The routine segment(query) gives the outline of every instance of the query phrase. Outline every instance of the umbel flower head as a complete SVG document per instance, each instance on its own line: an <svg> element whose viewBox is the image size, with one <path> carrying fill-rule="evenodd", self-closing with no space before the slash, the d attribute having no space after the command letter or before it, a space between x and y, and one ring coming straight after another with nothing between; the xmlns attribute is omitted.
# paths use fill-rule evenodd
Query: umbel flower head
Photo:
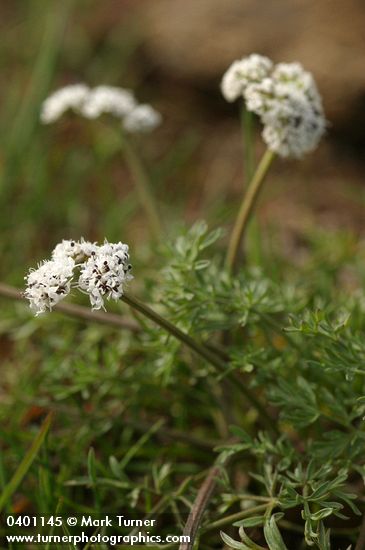
<svg viewBox="0 0 365 550"><path fill-rule="evenodd" d="M118 300L123 294L126 283L132 279L131 268L129 261L128 245L121 243L112 244L105 241L103 245L98 245L81 239L80 241L64 240L56 246L52 253L52 259L39 264L37 269L31 269L26 277L26 289L23 295L29 300L31 309L38 315L50 310L70 293L72 288L76 288L89 295L91 305L94 310L104 308L104 298Z"/></svg>
<svg viewBox="0 0 365 550"><path fill-rule="evenodd" d="M59 119L66 111L71 110L75 112L80 112L81 108L90 92L88 86L81 84L75 84L66 86L58 90L51 95L43 102L41 110L41 121L46 124L52 123Z"/></svg>
<svg viewBox="0 0 365 550"><path fill-rule="evenodd" d="M260 82L266 77L267 77L272 69L273 65L272 61L268 58L257 54L251 54L250 56L233 62L224 75L221 84L221 90L223 95L227 101L232 102L234 101L243 95L248 85L256 82Z"/></svg>
<svg viewBox="0 0 365 550"><path fill-rule="evenodd" d="M91 89L87 86L83 84L75 84L59 89L48 97L43 103L41 110L41 121L45 124L53 123L61 117L66 111L71 110L80 115L90 119L94 119L104 114L108 114L120 119L125 130L134 133L151 131L161 123L162 117L152 106L139 104L130 90L111 86L102 85Z"/></svg>
<svg viewBox="0 0 365 550"><path fill-rule="evenodd" d="M46 261L42 262L36 270L31 270L26 277L27 287L25 291L24 296L29 300L31 308L37 315L51 309L70 293L75 263L73 259L69 257L63 257L65 258Z"/></svg>
<svg viewBox="0 0 365 550"><path fill-rule="evenodd" d="M130 271L131 267L129 263L128 245L120 243L114 244L106 243L98 248L97 252L92 253L90 258L81 266L81 272L78 284L79 288L84 291L89 295L91 304L93 309L99 309L103 307L104 303L104 295L111 299L118 300L123 294L123 289L125 282L131 279Z"/></svg>
<svg viewBox="0 0 365 550"><path fill-rule="evenodd" d="M62 240L61 243L57 244L52 253L52 259L61 259L65 257L69 257L73 259L77 263L83 262L98 250L98 244L89 242L81 238L80 241L70 240Z"/></svg>
<svg viewBox="0 0 365 550"><path fill-rule="evenodd" d="M222 84L223 94L227 100L232 101L240 96L244 99L247 110L253 112L259 116L264 127L262 136L269 149L283 157L300 157L316 148L326 129L326 125L321 98L312 75L308 72L298 63L280 63L275 66L269 59L256 55L251 56L238 62L234 62L223 77Z"/></svg>

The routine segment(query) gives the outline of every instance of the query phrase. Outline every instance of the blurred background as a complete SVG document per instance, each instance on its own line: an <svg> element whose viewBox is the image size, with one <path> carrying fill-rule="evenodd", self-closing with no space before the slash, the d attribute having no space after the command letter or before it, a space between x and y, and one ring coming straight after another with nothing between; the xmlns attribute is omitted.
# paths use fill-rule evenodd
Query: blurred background
<svg viewBox="0 0 365 550"><path fill-rule="evenodd" d="M328 134L317 151L302 161L277 161L262 198L258 221L263 228L275 226L280 246L291 255L307 228L364 230L365 71L365 3L361 0L225 0L72 0L40 2L36 0L3 0L0 4L2 73L0 127L2 277L20 283L25 268L43 257L60 238L75 237L121 239L130 243L142 242L148 231L134 195L132 182L108 125L68 115L52 126L42 127L38 121L40 105L49 92L61 86L82 81L91 85L108 84L133 88L139 100L150 103L162 112L165 121L157 131L140 139L139 148L149 170L166 217L175 220L180 218L188 223L203 217L215 226L231 221L243 183L243 158L238 104L227 104L220 94L219 85L222 74L233 60L254 52L270 56L275 61L298 61L314 74L323 97L328 123ZM259 126L257 132L257 156L262 150Z"/></svg>

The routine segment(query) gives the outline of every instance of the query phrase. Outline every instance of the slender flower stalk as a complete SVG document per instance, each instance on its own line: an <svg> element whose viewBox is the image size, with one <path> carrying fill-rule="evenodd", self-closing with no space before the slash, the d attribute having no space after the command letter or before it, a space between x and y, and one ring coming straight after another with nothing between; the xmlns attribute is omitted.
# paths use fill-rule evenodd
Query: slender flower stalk
<svg viewBox="0 0 365 550"><path fill-rule="evenodd" d="M161 316L148 306L137 299L128 294L124 293L121 300L134 309L161 327L183 343L198 355L203 358L212 365L219 371L225 373L227 372L227 365L209 349L204 345L199 343L190 336ZM272 419L264 407L255 396L240 379L235 373L231 373L230 375L234 385L240 388L245 397L253 406L258 412L260 416L265 422L270 430L275 433L278 431Z"/></svg>
<svg viewBox="0 0 365 550"><path fill-rule="evenodd" d="M151 184L150 179L142 162L140 157L134 148L130 139L122 132L121 138L122 142L122 151L124 158L133 178L136 190L142 207L146 215L153 235L156 240L161 237L163 230L155 199L151 191Z"/></svg>
<svg viewBox="0 0 365 550"><path fill-rule="evenodd" d="M67 85L53 93L43 102L40 116L42 124L50 124L55 122L70 110L78 115L91 120L107 115L111 116L120 121L123 150L124 156L133 177L141 205L145 212L152 234L157 239L162 235L162 228L160 218L150 186L149 178L141 161L130 140L126 134L145 134L150 132L160 125L162 118L159 112L154 109L150 104L139 104L133 93L127 89L103 85L92 88L84 84Z"/></svg>
<svg viewBox="0 0 365 550"><path fill-rule="evenodd" d="M82 240L78 241L64 240L55 247L52 253L52 259L42 263L37 269L29 271L26 277L27 286L23 296L29 300L32 310L38 315L52 309L69 294L72 288L76 288L88 295L93 310L98 310L105 307L105 299L121 300L134 309L161 327L180 341L222 373L227 375L231 383L240 388L241 392L257 411L272 432L278 432L275 424L264 407L256 397L246 386L235 372L230 373L226 362L210 348L198 342L152 309L137 299L125 293L125 287L132 278L128 244L120 243L110 243L106 241L102 245Z"/></svg>
<svg viewBox="0 0 365 550"><path fill-rule="evenodd" d="M243 198L240 209L233 228L228 247L226 262L226 266L229 271L232 271L236 263L241 243L248 223L266 175L275 155L273 151L267 149L260 162L249 184L246 192Z"/></svg>
<svg viewBox="0 0 365 550"><path fill-rule="evenodd" d="M322 101L313 76L298 63L280 63L275 66L270 59L254 53L250 56L233 62L223 76L221 86L222 94L228 102L232 102L242 96L247 112L257 114L263 125L262 137L268 148L248 186L232 233L225 265L230 272L234 267L245 230L266 174L274 156L299 158L316 148L326 129L326 122L323 110ZM249 125L252 121L243 113L243 129L245 144L246 175L251 172L252 162L252 154Z"/></svg>
<svg viewBox="0 0 365 550"><path fill-rule="evenodd" d="M197 342L191 337L166 319L158 314L151 308L139 300L133 297L125 293L120 299L131 307L153 321L187 346L196 353L205 359L219 370L226 370L226 367L223 361L219 358L211 351L204 346Z"/></svg>

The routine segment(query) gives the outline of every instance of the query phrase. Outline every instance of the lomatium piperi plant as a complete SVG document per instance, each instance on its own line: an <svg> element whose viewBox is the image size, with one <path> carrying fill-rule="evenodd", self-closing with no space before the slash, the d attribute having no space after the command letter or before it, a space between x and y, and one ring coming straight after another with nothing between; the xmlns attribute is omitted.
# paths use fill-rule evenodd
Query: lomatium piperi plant
<svg viewBox="0 0 365 550"><path fill-rule="evenodd" d="M147 301L156 305L151 307L132 295L129 287L133 286L128 245L119 242L98 244L82 240L66 240L57 245L49 259L27 274L25 294L36 316L52 309L76 290L88 296L93 310L105 309L106 300L120 300L132 308L139 324L128 344L140 363L132 369L161 380L161 387L173 387L183 380L191 394L195 386L207 402L220 400L220 441L215 446L190 434L170 436L211 450L211 467L196 496L193 478L181 480L181 474L175 476L176 488L169 485L168 494L157 502L158 491L148 495L149 512L173 510L176 517L190 512L184 531L191 539L179 549L191 549L199 536L202 548L222 548L219 530L226 548L245 550L280 550L309 547L330 550L333 539L348 548L364 549L364 535L358 516L364 513L365 437L363 418L365 410L364 360L365 348L363 340L365 301L360 289L355 297L338 288L336 276L343 265L343 256L327 271L322 260L301 271L286 264L282 274L268 277L263 266L247 265L239 256L245 231L262 184L274 157L300 157L316 147L326 128L321 99L312 76L297 63L274 65L270 59L256 55L234 62L222 79L222 93L229 102L241 98L246 112L257 115L263 125L263 139L268 148L256 168L248 171L250 177L225 255L220 230L209 232L205 223L198 223L164 248L166 259L160 273L148 284ZM150 129L161 119L149 106L137 106L131 92L102 87L91 90L83 84L63 89L45 101L41 119L47 123L55 121L68 108L92 119L105 111L120 118L125 132ZM126 501L138 512L144 487L135 488L123 470L136 451L127 460L112 458L111 467ZM188 401L177 403L180 412L190 410ZM138 384L133 387L138 400ZM358 267L359 278L365 269Z"/></svg>
<svg viewBox="0 0 365 550"><path fill-rule="evenodd" d="M267 146L267 150L261 160L247 188L229 245L227 256L227 267L231 270L236 260L243 235L253 207L267 172L275 156L300 158L305 154L315 149L324 133L326 127L321 98L312 75L303 69L299 63L280 63L275 66L269 58L254 54L246 58L234 62L226 72L222 80L221 89L226 100L232 102L239 98L243 99L246 112L257 114L264 127L262 137ZM252 159L246 161L251 164Z"/></svg>
<svg viewBox="0 0 365 550"><path fill-rule="evenodd" d="M138 196L153 235L157 239L161 237L162 231L161 219L151 187L148 174L130 136L134 134L142 134L151 132L160 125L162 117L150 104L139 104L131 90L111 86L101 85L91 89L86 84L74 84L63 87L52 94L44 101L41 111L41 123L50 124L55 122L69 110L83 117L93 120L105 115L113 117L119 121L119 134L122 152L131 172Z"/></svg>

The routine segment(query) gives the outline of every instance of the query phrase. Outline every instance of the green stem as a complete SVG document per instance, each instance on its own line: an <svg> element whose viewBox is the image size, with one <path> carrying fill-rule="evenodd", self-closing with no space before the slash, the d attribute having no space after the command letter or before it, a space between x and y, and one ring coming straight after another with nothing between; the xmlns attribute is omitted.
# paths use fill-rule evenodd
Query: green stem
<svg viewBox="0 0 365 550"><path fill-rule="evenodd" d="M122 149L124 156L126 162L133 177L135 185L141 205L143 208L150 225L151 230L155 239L159 239L163 233L162 229L161 218L158 212L154 197L149 186L151 185L150 179L140 158L129 139L122 133Z"/></svg>
<svg viewBox="0 0 365 550"><path fill-rule="evenodd" d="M364 550L365 546L365 515L364 513L362 524L360 528L360 533L357 541L356 542L355 550Z"/></svg>
<svg viewBox="0 0 365 550"><path fill-rule="evenodd" d="M246 510L227 516L209 524L202 529L202 532L205 532L213 530L235 522L253 516L258 515L267 510L268 506L272 506L272 501L268 502L268 503L256 506ZM276 503L274 501L274 506Z"/></svg>
<svg viewBox="0 0 365 550"><path fill-rule="evenodd" d="M276 154L268 149L267 149L260 162L249 184L245 194L230 238L226 260L226 267L231 272L236 262L243 236L260 191L264 180L270 166Z"/></svg>
<svg viewBox="0 0 365 550"><path fill-rule="evenodd" d="M138 311L164 329L214 366L219 370L226 369L225 365L216 355L173 324L158 314L148 306L130 295L125 293L121 299L132 308Z"/></svg>
<svg viewBox="0 0 365 550"><path fill-rule="evenodd" d="M148 306L128 294L124 294L121 299L128 305L146 317L154 322L188 347L198 355L203 358L221 372L226 373L228 366L222 360L206 347L195 340L190 336L161 316ZM259 400L251 392L236 373L232 373L234 386L238 386L247 399L257 411L272 432L277 433L277 429L275 423Z"/></svg>

